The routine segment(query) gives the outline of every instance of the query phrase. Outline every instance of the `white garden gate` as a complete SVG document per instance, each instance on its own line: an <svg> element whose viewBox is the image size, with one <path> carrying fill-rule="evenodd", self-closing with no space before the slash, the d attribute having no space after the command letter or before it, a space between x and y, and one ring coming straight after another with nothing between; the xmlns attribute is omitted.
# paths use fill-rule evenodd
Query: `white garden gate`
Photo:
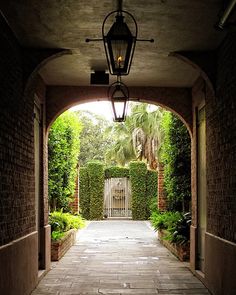
<svg viewBox="0 0 236 295"><path fill-rule="evenodd" d="M130 182L128 178L110 178L105 180L104 201L104 216L111 217L124 217L128 218L132 216L131 205L131 193Z"/></svg>

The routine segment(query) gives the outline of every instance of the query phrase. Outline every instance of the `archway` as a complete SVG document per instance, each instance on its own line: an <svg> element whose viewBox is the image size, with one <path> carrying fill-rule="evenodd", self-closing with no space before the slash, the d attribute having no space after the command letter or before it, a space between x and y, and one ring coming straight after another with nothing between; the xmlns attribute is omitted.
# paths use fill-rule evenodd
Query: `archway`
<svg viewBox="0 0 236 295"><path fill-rule="evenodd" d="M197 92L204 84L203 80L199 79L192 90L188 88L162 87L129 87L130 91L130 95L134 101L146 102L162 106L176 114L185 124L190 134L192 145L192 203L193 225L191 229L191 262L192 270L196 269L197 254L195 250L195 246L197 242L197 209L198 207L196 194L197 190L197 162L196 157L197 151L195 146L197 142L196 127L196 115L195 108L199 103L199 99L195 98ZM33 74L27 88L32 92L32 88L42 99L42 104L44 109L43 122L43 178L44 180L42 185L43 189L42 199L44 200L43 210L44 222L44 227L47 228L47 137L50 126L57 116L70 107L79 103L102 100L107 100L106 96L107 92L107 87L85 86L46 86L38 75L38 71L41 66L39 65ZM48 242L44 242L44 252L47 253L48 261L47 265L49 265L49 254L47 249ZM49 229L44 234L44 241L48 241L50 238ZM205 85L206 91L211 95L211 90Z"/></svg>

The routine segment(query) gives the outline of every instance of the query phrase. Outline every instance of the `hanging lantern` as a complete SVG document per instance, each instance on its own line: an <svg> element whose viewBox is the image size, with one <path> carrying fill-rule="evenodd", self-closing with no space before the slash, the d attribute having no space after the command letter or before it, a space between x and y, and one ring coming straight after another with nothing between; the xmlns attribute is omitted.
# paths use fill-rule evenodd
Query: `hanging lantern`
<svg viewBox="0 0 236 295"><path fill-rule="evenodd" d="M113 120L116 122L124 122L126 118L127 108L128 107L129 93L128 87L123 83L121 81L120 77L118 78L117 76L117 81L111 84L108 90L108 97L111 102L112 109L113 113Z"/></svg>
<svg viewBox="0 0 236 295"><path fill-rule="evenodd" d="M129 73L135 48L137 37L137 24L133 16L129 13L125 11L121 10L110 12L104 20L102 28L102 33L105 50L107 60L110 74L115 75L128 75ZM110 23L110 19L115 16L115 21L112 25L106 34L107 23ZM132 32L125 21L127 19L131 22Z"/></svg>
<svg viewBox="0 0 236 295"><path fill-rule="evenodd" d="M154 39L138 39L137 36L138 30L137 23L135 19L132 14L126 11L122 10L122 0L118 0L118 9L109 13L105 18L103 22L102 29L102 39L100 38L91 39L87 38L85 42L96 41L103 41L105 49L106 57L110 74L120 76L129 74L132 61L135 49L136 41L141 41L154 42Z"/></svg>

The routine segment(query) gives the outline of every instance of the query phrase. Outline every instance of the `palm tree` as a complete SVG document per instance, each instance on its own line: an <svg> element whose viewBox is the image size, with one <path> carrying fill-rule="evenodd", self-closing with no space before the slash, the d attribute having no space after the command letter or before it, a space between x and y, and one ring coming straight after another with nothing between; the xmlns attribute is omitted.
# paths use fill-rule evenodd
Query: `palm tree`
<svg viewBox="0 0 236 295"><path fill-rule="evenodd" d="M135 159L135 155L132 142L132 132L129 123L128 124L129 120L128 118L125 123L122 123L114 124L107 128L106 132L111 133L111 137L114 138L114 142L106 153L105 156L106 162L110 163L115 162L122 166L124 166L130 161L134 159Z"/></svg>
<svg viewBox="0 0 236 295"><path fill-rule="evenodd" d="M134 150L136 151L137 159L145 160L151 169L156 169L158 162L158 156L161 145L163 141L163 133L160 125L163 114L163 110L159 108L153 111L150 110L150 106L146 104L135 105L132 109L132 116L134 123L135 128L133 131L133 138Z"/></svg>
<svg viewBox="0 0 236 295"><path fill-rule="evenodd" d="M161 144L163 140L163 133L161 130L160 123L162 118L163 112L162 110L158 108L152 112L150 109L150 105L141 103L143 104L136 104L131 106L131 114L127 118L125 123L120 124L116 124L112 127L110 127L110 131L112 131L115 136L115 141L110 150L107 154L107 159L115 161L120 165L124 165L130 161L136 159L146 161L151 169L156 169L158 162L158 153L160 149Z"/></svg>

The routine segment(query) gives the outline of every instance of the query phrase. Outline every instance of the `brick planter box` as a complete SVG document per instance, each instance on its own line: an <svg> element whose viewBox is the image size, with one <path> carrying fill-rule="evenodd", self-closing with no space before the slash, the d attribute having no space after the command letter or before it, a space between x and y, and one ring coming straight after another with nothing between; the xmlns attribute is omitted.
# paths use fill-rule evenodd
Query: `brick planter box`
<svg viewBox="0 0 236 295"><path fill-rule="evenodd" d="M52 261L56 261L60 260L69 249L71 246L75 244L76 238L76 230L74 229L72 229L67 232L66 232L64 237L61 239L57 241L51 241L51 259Z"/></svg>
<svg viewBox="0 0 236 295"><path fill-rule="evenodd" d="M190 255L190 243L189 243L182 245L174 243L171 243L170 241L163 239L165 234L166 233L162 231L158 231L158 237L161 243L162 244L173 254L181 261L189 261Z"/></svg>

